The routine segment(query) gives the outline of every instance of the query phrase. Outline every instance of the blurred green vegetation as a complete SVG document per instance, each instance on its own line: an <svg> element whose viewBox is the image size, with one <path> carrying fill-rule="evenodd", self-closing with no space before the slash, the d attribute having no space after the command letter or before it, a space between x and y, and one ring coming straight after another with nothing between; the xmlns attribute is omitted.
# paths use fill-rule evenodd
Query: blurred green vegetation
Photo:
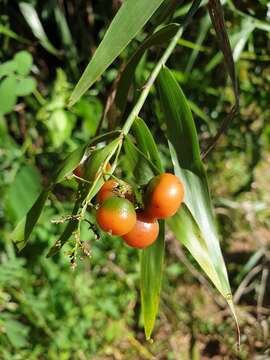
<svg viewBox="0 0 270 360"><path fill-rule="evenodd" d="M237 305L242 333L242 344L240 352L236 350L233 321L219 296L198 273L197 265L168 232L164 279L160 313L152 344L145 341L142 326L140 309L138 252L128 248L118 239L103 236L97 241L93 233L85 226L82 233L85 249L78 257L76 267L69 262L69 246L52 259L46 259L46 254L64 226L51 221L71 212L76 184L73 180L57 186L27 247L19 255L8 237L15 224L27 211L35 199L42 185L47 183L58 162L68 153L95 134L108 96L122 61L126 61L146 35L161 21L162 8L100 80L71 110L67 110L67 101L75 84L115 13L120 5L121 1L30 1L26 3L2 0L0 8L0 253L0 360L39 359L195 359L199 358L234 359L269 359L269 310L270 176L270 119L269 96L270 91L269 40L270 23L267 14L267 1L224 1L224 9L240 84L241 110L215 148L205 161L222 238L222 247ZM204 150L233 103L233 94L215 39L206 8L202 7L191 24L187 28L169 63L189 100L194 114L202 148ZM158 124L162 115L156 89L153 88L141 114L151 128L159 147L165 168L171 169L166 140ZM137 69L133 88L128 95L127 113L160 53L160 47L150 49L142 59ZM182 16L185 3L181 2L163 21L178 21ZM128 160L123 156L117 174L129 180ZM115 120L115 115L111 107L103 124L103 129L108 129Z"/></svg>

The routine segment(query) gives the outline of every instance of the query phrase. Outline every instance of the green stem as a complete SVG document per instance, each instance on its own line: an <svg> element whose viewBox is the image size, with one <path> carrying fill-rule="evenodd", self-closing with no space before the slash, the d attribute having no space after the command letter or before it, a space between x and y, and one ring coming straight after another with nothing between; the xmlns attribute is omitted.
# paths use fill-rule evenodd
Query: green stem
<svg viewBox="0 0 270 360"><path fill-rule="evenodd" d="M173 51L179 40L183 32L183 28L181 26L175 35L170 42L169 45L158 62L154 68L145 85L143 90L140 95L136 103L128 117L126 121L122 130L125 135L128 133L135 119L138 115L143 106L152 86L154 83L162 67L163 67Z"/></svg>
<svg viewBox="0 0 270 360"><path fill-rule="evenodd" d="M41 106L45 105L46 101L45 99L40 92L36 89L33 92L33 94Z"/></svg>

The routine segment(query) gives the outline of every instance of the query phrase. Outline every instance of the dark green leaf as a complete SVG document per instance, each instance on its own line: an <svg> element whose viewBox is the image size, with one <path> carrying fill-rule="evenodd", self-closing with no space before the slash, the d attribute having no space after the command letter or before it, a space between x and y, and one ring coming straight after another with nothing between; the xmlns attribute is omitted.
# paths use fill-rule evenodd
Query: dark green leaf
<svg viewBox="0 0 270 360"><path fill-rule="evenodd" d="M96 175L101 168L104 162L108 156L112 153L113 153L119 142L119 139L115 139L109 144L101 149L97 149L92 152L91 155L85 164L85 177L90 180L94 180L96 176Z"/></svg>
<svg viewBox="0 0 270 360"><path fill-rule="evenodd" d="M142 119L138 118L136 118L133 124L132 128L132 132L133 132L137 142L138 147L157 168L159 172L163 172L163 169L159 155L157 146L152 135L152 134L146 124Z"/></svg>
<svg viewBox="0 0 270 360"><path fill-rule="evenodd" d="M53 179L52 183L55 184L60 182L64 180L64 178L74 170L79 163L85 153L86 147L85 145L79 147L70 154L67 157L63 162L57 172Z"/></svg>
<svg viewBox="0 0 270 360"><path fill-rule="evenodd" d="M31 207L38 196L41 190L41 180L38 171L34 167L27 165L20 168L15 177L13 182L8 189L6 199L6 207L9 215L13 220L17 221L21 219Z"/></svg>
<svg viewBox="0 0 270 360"><path fill-rule="evenodd" d="M19 251L23 249L25 246L33 229L37 222L39 218L46 201L50 192L50 188L42 191L37 199L34 204L28 212L27 215L22 218L14 230L11 235L11 239L13 240L17 247Z"/></svg>

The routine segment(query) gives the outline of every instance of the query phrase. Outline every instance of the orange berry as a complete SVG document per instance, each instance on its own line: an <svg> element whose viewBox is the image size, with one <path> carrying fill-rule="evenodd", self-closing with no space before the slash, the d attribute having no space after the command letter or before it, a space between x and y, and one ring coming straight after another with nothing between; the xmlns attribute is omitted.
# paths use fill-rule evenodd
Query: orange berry
<svg viewBox="0 0 270 360"><path fill-rule="evenodd" d="M137 214L137 220L133 228L128 233L123 236L124 241L130 246L136 248L141 249L149 246L156 241L159 231L159 225L157 220L152 218L147 214L143 212Z"/></svg>
<svg viewBox="0 0 270 360"><path fill-rule="evenodd" d="M159 175L152 178L148 184L147 187L144 199L145 205L145 209L148 214L154 218L161 219L169 217L174 215L177 211L180 206L184 196L184 190L183 185L179 178L172 174L168 173L164 173Z"/></svg>
<svg viewBox="0 0 270 360"><path fill-rule="evenodd" d="M112 179L111 179L107 181L103 184L97 195L97 199L98 203L101 203L106 200L106 199L114 196L127 198L129 201L133 202L134 200L134 195L132 189L130 185L124 182L120 182L116 180Z"/></svg>
<svg viewBox="0 0 270 360"><path fill-rule="evenodd" d="M82 165L78 165L77 167L73 172L74 176L75 174L76 176L81 178L83 173L83 167ZM77 179L76 179L77 181L79 180Z"/></svg>
<svg viewBox="0 0 270 360"><path fill-rule="evenodd" d="M123 198L115 197L110 197L105 200L100 206L96 214L96 219L99 225L104 231L108 232L113 235L121 236L129 232L134 226L136 222L136 213L134 208L132 204L129 200Z"/></svg>

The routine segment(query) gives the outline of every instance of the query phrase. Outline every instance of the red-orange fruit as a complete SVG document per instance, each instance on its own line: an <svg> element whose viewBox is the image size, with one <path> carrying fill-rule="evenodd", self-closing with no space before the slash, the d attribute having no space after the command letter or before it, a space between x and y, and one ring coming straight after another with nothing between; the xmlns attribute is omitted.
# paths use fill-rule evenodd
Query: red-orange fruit
<svg viewBox="0 0 270 360"><path fill-rule="evenodd" d="M124 182L120 182L114 179L111 179L107 181L103 184L97 195L97 201L98 203L102 203L104 201L108 198L116 196L117 197L123 197L127 199L132 202L134 201L134 194L132 190L130 185Z"/></svg>
<svg viewBox="0 0 270 360"><path fill-rule="evenodd" d="M184 196L184 188L182 183L178 177L170 173L164 173L159 175L152 178L148 184L144 198L145 205L145 209L148 214L154 218L159 219L163 219L172 216L176 213L180 206L183 200Z"/></svg>
<svg viewBox="0 0 270 360"><path fill-rule="evenodd" d="M96 214L96 218L97 222L102 229L107 232L113 235L122 236L129 232L134 226L136 222L136 213L134 208L132 204L129 200L123 198L115 197L110 197L105 200L100 206Z"/></svg>
<svg viewBox="0 0 270 360"><path fill-rule="evenodd" d="M76 176L81 178L82 177L83 169L82 165L81 165L77 166L77 167L73 172L74 176L75 174Z"/></svg>
<svg viewBox="0 0 270 360"><path fill-rule="evenodd" d="M152 218L147 214L143 212L137 214L137 220L133 228L128 233L123 236L124 241L130 246L136 248L141 249L145 248L149 246L155 242L158 236L159 232L159 225L157 220Z"/></svg>

